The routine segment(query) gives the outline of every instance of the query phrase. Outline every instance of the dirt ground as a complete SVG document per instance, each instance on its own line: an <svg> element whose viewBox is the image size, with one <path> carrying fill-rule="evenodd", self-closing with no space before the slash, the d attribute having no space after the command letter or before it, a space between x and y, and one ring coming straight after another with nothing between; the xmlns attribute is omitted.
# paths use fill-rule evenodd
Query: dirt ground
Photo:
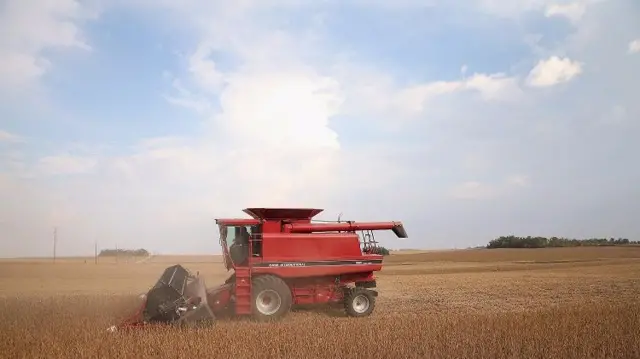
<svg viewBox="0 0 640 359"><path fill-rule="evenodd" d="M640 247L579 247L579 248L437 251L400 253L385 257L385 266L378 276L379 295L373 316L362 319L346 318L340 312L325 310L296 310L278 324L264 325L245 320L218 321L213 327L195 330L159 329L129 333L107 333L106 328L132 309L136 295L146 292L167 266L178 263L203 276L208 286L217 285L228 277L219 256L157 257L115 261L101 259L97 265L89 258L58 259L55 264L48 260L0 260L0 357L14 358L111 357L210 357L313 358L317 357L438 358L640 358Z"/></svg>

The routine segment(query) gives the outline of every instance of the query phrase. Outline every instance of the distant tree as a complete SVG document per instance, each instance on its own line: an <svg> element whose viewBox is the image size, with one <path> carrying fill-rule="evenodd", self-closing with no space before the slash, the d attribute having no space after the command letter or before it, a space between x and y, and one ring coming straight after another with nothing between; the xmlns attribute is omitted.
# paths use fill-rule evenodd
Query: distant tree
<svg viewBox="0 0 640 359"><path fill-rule="evenodd" d="M99 256L103 257L124 256L136 256L145 257L151 254L145 249L124 249L118 248L120 249L104 249L100 251Z"/></svg>
<svg viewBox="0 0 640 359"><path fill-rule="evenodd" d="M487 244L486 248L492 249L497 248L534 248L557 247L595 246L612 246L617 245L640 244L640 241L631 241L626 238L611 239L603 238L577 239L573 239L553 237L549 238L543 237L534 237L530 236L524 237L519 237L512 235L508 236L502 236L492 240Z"/></svg>
<svg viewBox="0 0 640 359"><path fill-rule="evenodd" d="M388 256L390 253L390 252L387 248L380 246L376 247L371 248L370 253L375 254L380 254L384 256Z"/></svg>

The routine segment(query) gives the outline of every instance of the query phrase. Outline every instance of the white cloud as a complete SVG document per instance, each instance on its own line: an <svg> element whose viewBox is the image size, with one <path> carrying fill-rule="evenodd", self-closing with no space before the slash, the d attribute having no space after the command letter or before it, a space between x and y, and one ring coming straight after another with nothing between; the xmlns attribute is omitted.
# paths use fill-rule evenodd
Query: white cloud
<svg viewBox="0 0 640 359"><path fill-rule="evenodd" d="M340 84L332 77L319 75L313 68L292 64L281 70L278 66L266 66L261 49L256 57L247 52L242 59L242 64L237 70L224 73L224 87L219 87L219 111L208 104L215 99L209 96L211 88L198 83L189 92L177 81L181 101L199 101L197 105L191 107L204 115L205 131L194 139L167 138L149 139L139 144L136 154L112 160L110 172L116 178L126 178L130 186L138 187L155 180L159 187L175 185L203 189L197 197L178 200L193 210L215 207L235 213L245 206L258 205L305 205L305 199L313 203L323 202L333 185L340 179L340 175L327 175L338 171L343 160L340 154L341 148L336 132L330 128L329 121L338 111L343 98ZM190 78L206 77L211 73L212 67L191 67ZM292 49L287 52L295 58L296 52ZM175 104L177 100L169 98L170 102Z"/></svg>
<svg viewBox="0 0 640 359"><path fill-rule="evenodd" d="M217 68L215 62L210 59L214 46L207 43L201 43L193 54L189 58L189 65L188 69L193 78L202 88L211 93L217 93L221 88L224 82L224 75Z"/></svg>
<svg viewBox="0 0 640 359"><path fill-rule="evenodd" d="M465 92L477 93L483 101L506 101L518 99L522 93L519 87L518 81L516 77L509 77L502 73L488 74L476 73L471 76L457 81L437 81L405 87L383 90L379 92L377 106L386 103L388 107L399 113L410 114L417 114L424 113L428 108L431 102L439 102L438 98L442 96ZM386 96L383 92L387 92Z"/></svg>
<svg viewBox="0 0 640 359"><path fill-rule="evenodd" d="M531 70L527 79L527 85L534 87L547 87L552 86L569 81L581 74L583 71L583 64L565 57L561 58L557 56L552 56L545 60L540 60L535 67Z"/></svg>
<svg viewBox="0 0 640 359"><path fill-rule="evenodd" d="M59 155L55 156L47 156L40 159L37 168L38 172L45 175L57 175L80 174L89 172L94 169L98 161L94 158L80 156L66 155Z"/></svg>
<svg viewBox="0 0 640 359"><path fill-rule="evenodd" d="M510 19L520 19L525 15L532 13L542 13L547 17L558 16L562 16L570 20L575 24L583 17L591 5L608 1L610 0L525 0L515 1L493 0L473 0L472 2L485 12L495 16ZM468 7L468 2L462 3Z"/></svg>
<svg viewBox="0 0 640 359"><path fill-rule="evenodd" d="M368 7L376 6L384 9L397 10L401 10L423 8L431 7L439 5L437 0L398 0L394 1L382 0L350 0L352 3L363 6ZM337 3L344 3L340 0L336 0Z"/></svg>
<svg viewBox="0 0 640 359"><path fill-rule="evenodd" d="M472 172L480 171L481 172L488 171L493 165L491 156L484 154L480 153L476 150L472 151L464 156L462 163L465 169Z"/></svg>
<svg viewBox="0 0 640 359"><path fill-rule="evenodd" d="M575 24L584 16L586 9L586 4L583 2L573 2L566 4L551 4L546 7L545 16L550 17L558 16L567 18L570 21Z"/></svg>
<svg viewBox="0 0 640 359"><path fill-rule="evenodd" d="M399 89L397 92L389 94L390 105L405 113L422 113L425 109L426 102L438 96L454 93L463 89L464 89L464 83L459 81L438 81L429 83L412 86L403 89Z"/></svg>
<svg viewBox="0 0 640 359"><path fill-rule="evenodd" d="M12 133L6 131L0 130L0 143L4 142L9 143L23 142L24 140L22 137Z"/></svg>
<svg viewBox="0 0 640 359"><path fill-rule="evenodd" d="M502 183L485 183L473 180L464 182L453 187L450 193L451 197L460 200L483 200L492 199L501 196L503 197L514 193L513 190L523 189L530 186L531 182L529 176L520 174L516 174L507 176Z"/></svg>
<svg viewBox="0 0 640 359"><path fill-rule="evenodd" d="M47 59L36 57L32 55L19 53L0 53L0 84L4 87L18 87L30 82L38 78L44 74L50 66L50 63Z"/></svg>
<svg viewBox="0 0 640 359"><path fill-rule="evenodd" d="M507 177L506 182L509 185L519 187L528 187L530 184L530 179L529 177L525 175L518 174L516 175L512 175Z"/></svg>
<svg viewBox="0 0 640 359"><path fill-rule="evenodd" d="M6 0L0 15L0 33L12 35L0 38L0 87L10 87L14 89L31 84L51 68L51 61L43 54L43 50L54 48L77 48L87 50L91 48L83 38L78 23L84 19L96 16L95 12L85 4L72 0L44 1Z"/></svg>
<svg viewBox="0 0 640 359"><path fill-rule="evenodd" d="M184 88L184 87L181 83L180 79L173 79L172 84L172 89L176 89L177 95L163 95L164 99L172 105L184 107L202 114L208 113L211 109L211 102L204 96L199 96Z"/></svg>
<svg viewBox="0 0 640 359"><path fill-rule="evenodd" d="M452 197L456 199L467 200L478 200L491 198L496 195L496 189L489 185L476 181L468 181L454 187L451 192Z"/></svg>
<svg viewBox="0 0 640 359"><path fill-rule="evenodd" d="M628 51L631 55L632 54L640 53L640 39L636 39L628 43Z"/></svg>
<svg viewBox="0 0 640 359"><path fill-rule="evenodd" d="M194 188L204 188L203 193L189 205L193 208L210 208L213 202L235 214L244 206L259 205L304 205L304 199L314 202L322 199L338 176L326 176L337 170L342 160L340 155L341 147L336 133L329 125L330 119L338 113L343 97L341 83L330 75L321 75L313 67L305 65L301 58L307 51L308 33L290 34L261 28L244 14L251 9L238 3L236 8L228 7L201 25L202 40L186 58L188 63L186 76L172 80L177 94L165 97L170 103L192 109L203 115L205 131L195 139L171 142L140 149L136 155L120 158L113 164L116 176L121 174L141 185L151 178L162 178L164 183L185 184L190 182ZM223 52L237 60L231 70L222 71L211 57L214 52ZM195 11L193 7L188 12L191 19L198 19L205 11ZM296 3L273 4L290 6Z"/></svg>
<svg viewBox="0 0 640 359"><path fill-rule="evenodd" d="M596 124L607 125L619 125L625 123L628 119L628 111L625 106L619 105L615 105L603 114L599 120Z"/></svg>
<svg viewBox="0 0 640 359"><path fill-rule="evenodd" d="M479 8L490 14L501 17L510 18L518 18L524 13L534 11L538 11L545 8L549 4L553 3L553 0L525 0L515 1L493 0L475 0L475 2ZM468 2L460 2L466 6L469 6Z"/></svg>
<svg viewBox="0 0 640 359"><path fill-rule="evenodd" d="M471 77L465 80L464 87L467 89L478 91L483 99L489 101L504 100L517 99L522 94L516 77L509 77L502 73L498 73L496 74L475 74Z"/></svg>
<svg viewBox="0 0 640 359"><path fill-rule="evenodd" d="M320 76L311 71L302 70L298 71L293 70L288 72L233 74L227 87L221 96L221 104L224 109L224 113L216 117L216 121L227 129L237 143L247 142L251 147L267 149L276 147L307 148L316 148L339 149L337 134L329 128L329 119L336 114L341 101L340 86L334 79Z"/></svg>

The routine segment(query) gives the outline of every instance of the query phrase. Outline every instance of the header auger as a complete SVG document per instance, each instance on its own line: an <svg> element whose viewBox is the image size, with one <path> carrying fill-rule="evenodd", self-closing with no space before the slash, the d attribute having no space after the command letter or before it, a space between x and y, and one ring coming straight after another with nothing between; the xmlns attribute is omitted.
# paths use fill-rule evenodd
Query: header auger
<svg viewBox="0 0 640 359"><path fill-rule="evenodd" d="M373 232L379 230L391 230L398 238L408 238L402 222L321 222L312 220L323 209L303 208L248 208L243 211L252 218L216 219L226 269L235 271L221 286L207 289L199 276L194 276L181 266L177 265L167 268L157 283L146 295L138 312L121 326L136 326L156 322L191 325L203 321L212 321L221 314L249 315L258 321L268 321L282 318L288 313L293 305L314 304L342 304L347 315L354 317L363 317L372 314L377 296L375 272L382 269L383 256L379 253ZM360 237L356 232L361 231Z"/></svg>

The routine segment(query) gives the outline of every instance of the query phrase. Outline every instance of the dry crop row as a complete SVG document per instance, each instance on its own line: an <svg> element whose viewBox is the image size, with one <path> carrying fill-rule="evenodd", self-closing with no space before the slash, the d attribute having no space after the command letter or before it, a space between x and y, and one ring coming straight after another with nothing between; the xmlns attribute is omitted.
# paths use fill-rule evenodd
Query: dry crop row
<svg viewBox="0 0 640 359"><path fill-rule="evenodd" d="M640 246L632 246L588 247L583 247L548 248L528 249L477 249L446 251L438 251L393 255L385 258L385 263L401 263L411 262L415 263L434 262L542 262L548 263L610 259L633 258L640 258Z"/></svg>
<svg viewBox="0 0 640 359"><path fill-rule="evenodd" d="M128 358L159 357L182 358L204 357L247 358L316 358L320 357L365 358L540 358L640 358L640 303L614 304L603 303L551 308L523 313L471 314L409 312L390 316L381 314L365 319L336 318L321 312L295 312L282 322L273 324L258 324L241 320L221 321L209 328L186 330L159 328L129 332L107 333L104 328L126 308L130 308L133 303L130 298L121 297L115 298L75 296L52 298L44 301L7 299L0 302L0 355L7 358L103 358L107 357Z"/></svg>

